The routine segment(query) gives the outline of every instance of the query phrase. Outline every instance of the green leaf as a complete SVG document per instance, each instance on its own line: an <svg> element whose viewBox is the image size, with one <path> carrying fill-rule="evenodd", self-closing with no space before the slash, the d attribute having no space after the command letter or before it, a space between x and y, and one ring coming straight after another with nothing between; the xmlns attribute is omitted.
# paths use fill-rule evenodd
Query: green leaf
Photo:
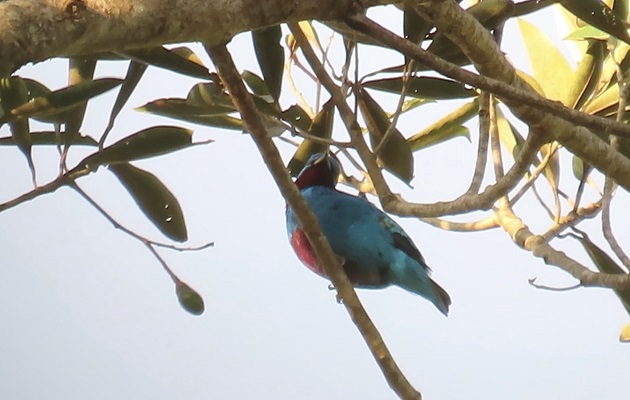
<svg viewBox="0 0 630 400"><path fill-rule="evenodd" d="M181 281L177 281L176 286L176 294L179 302L182 307L188 312L193 315L197 316L203 314L205 308L204 304L203 299L198 293L185 283Z"/></svg>
<svg viewBox="0 0 630 400"><path fill-rule="evenodd" d="M565 38L565 40L585 40L590 39L603 40L605 41L610 35L603 31L590 25L588 25L578 29L574 31Z"/></svg>
<svg viewBox="0 0 630 400"><path fill-rule="evenodd" d="M613 274L627 274L627 272L622 268L609 256L605 252L586 237L584 237L573 235L583 246L599 271L604 273ZM613 289L616 295L618 296L627 312L630 314L630 289L621 290Z"/></svg>
<svg viewBox="0 0 630 400"><path fill-rule="evenodd" d="M241 77L246 84L252 91L255 95L260 97L265 98L270 96L270 91L268 87L266 82L259 76L251 71L245 70L241 75Z"/></svg>
<svg viewBox="0 0 630 400"><path fill-rule="evenodd" d="M170 50L163 47L156 47L152 48L127 50L118 53L123 56L137 62L148 64L169 70L178 73L196 78L207 80L212 80L215 78L201 62L191 49L183 48L178 48Z"/></svg>
<svg viewBox="0 0 630 400"><path fill-rule="evenodd" d="M510 0L483 0L465 10L482 24L487 30L492 30L499 26L511 16L514 8L514 3ZM465 65L471 63L468 59L462 52L460 48L444 35L438 32L433 42L427 50L442 58L459 65Z"/></svg>
<svg viewBox="0 0 630 400"><path fill-rule="evenodd" d="M534 77L543 89L547 98L554 100L562 101L565 105L568 89L572 85L572 81L574 73L568 62L547 35L535 26L519 18L518 22L527 51Z"/></svg>
<svg viewBox="0 0 630 400"><path fill-rule="evenodd" d="M499 107L496 107L496 111L497 127L500 141L505 148L516 160L525 141L523 137L509 122ZM537 165L538 161L535 162Z"/></svg>
<svg viewBox="0 0 630 400"><path fill-rule="evenodd" d="M558 2L558 0L538 0L534 1L525 1L514 4L514 9L511 17L516 17L526 15L537 11L547 7L554 4Z"/></svg>
<svg viewBox="0 0 630 400"><path fill-rule="evenodd" d="M409 76L406 96L429 99L454 99L469 98L477 95L475 90L458 82L446 79L431 77L421 77ZM368 81L363 83L364 87L376 89L398 94L402 92L404 81L404 77L391 78Z"/></svg>
<svg viewBox="0 0 630 400"><path fill-rule="evenodd" d="M80 57L73 57L69 59L69 85L78 85L93 80L97 60ZM84 119L87 103L86 99L65 112L65 118L66 134L64 137L64 145L68 148L76 139L79 135L79 131Z"/></svg>
<svg viewBox="0 0 630 400"><path fill-rule="evenodd" d="M619 88L617 84L612 85L605 91L596 97L589 100L583 107L581 111L587 114L602 116L611 116L617 112L619 100Z"/></svg>
<svg viewBox="0 0 630 400"><path fill-rule="evenodd" d="M293 105L281 113L281 118L290 125L296 127L303 132L307 132L310 128L312 122L309 116L299 105Z"/></svg>
<svg viewBox="0 0 630 400"><path fill-rule="evenodd" d="M587 23L606 32L627 43L630 44L630 39L623 19L619 18L616 13L603 2L599 0L567 0L560 2L562 6L573 14Z"/></svg>
<svg viewBox="0 0 630 400"><path fill-rule="evenodd" d="M55 115L59 117L58 122L64 122L65 112L71 108L91 98L99 95L114 88L122 83L122 79L108 78L86 81L79 84L69 86L53 92L43 97L37 97L30 101L10 111L10 116L4 116L12 119L32 117L48 117Z"/></svg>
<svg viewBox="0 0 630 400"><path fill-rule="evenodd" d="M100 165L125 162L152 157L173 152L188 147L192 145L192 135L193 131L179 127L173 126L155 126L137 132L83 159L78 165L94 169Z"/></svg>
<svg viewBox="0 0 630 400"><path fill-rule="evenodd" d="M49 131L37 131L33 132L30 132L31 141L33 146L40 145L58 145L57 135L64 137L65 133L64 131L59 132ZM98 146L98 143L92 138L88 136L80 136L75 140L74 145L93 146ZM0 138L0 146L15 146L16 144L13 137Z"/></svg>
<svg viewBox="0 0 630 400"><path fill-rule="evenodd" d="M598 84L602 71L602 67L606 52L606 42L595 40L590 40L587 50L582 59L578 65L574 75L573 83L570 87L565 99L569 107L579 109L584 105L594 92Z"/></svg>
<svg viewBox="0 0 630 400"><path fill-rule="evenodd" d="M130 194L141 210L154 225L166 236L176 241L182 242L187 240L187 231L183 214L180 204L175 197L156 176L148 172L138 168L128 163L120 163L110 165L109 169L113 172Z"/></svg>
<svg viewBox="0 0 630 400"><path fill-rule="evenodd" d="M388 137L387 141L382 145L377 157L384 168L406 183L410 183L413 178L414 168L414 162L411 150L407 142L403 136L395 127ZM372 148L375 149L379 146L389 128L391 123L387 115L380 106L363 88L358 88L357 95L358 104L369 131Z"/></svg>
<svg viewBox="0 0 630 400"><path fill-rule="evenodd" d="M281 91L284 68L285 56L283 47L280 43L282 36L282 30L280 25L276 25L252 31L253 44L260 68L270 93L276 103L278 102Z"/></svg>
<svg viewBox="0 0 630 400"><path fill-rule="evenodd" d="M9 77L0 79L0 105L3 112L3 118L8 116L15 109L21 107L28 102L28 89L26 83L19 77ZM12 138L20 151L24 154L30 170L34 187L36 184L36 174L32 156L32 139L30 133L29 121L26 118L17 120L9 121L9 126ZM2 125L0 120L0 126Z"/></svg>
<svg viewBox="0 0 630 400"><path fill-rule="evenodd" d="M108 122L101 139L101 143L104 143L109 133L113 127L116 119L118 115L130 97L149 65L134 61L130 61L125 78L124 79L111 111Z"/></svg>
<svg viewBox="0 0 630 400"><path fill-rule="evenodd" d="M477 98L472 101L467 103L435 122L416 134L407 139L410 147L411 151L415 151L461 136L468 138L470 141L470 134L468 128L464 127L462 124L468 121L477 115L478 111L478 100Z"/></svg>
<svg viewBox="0 0 630 400"><path fill-rule="evenodd" d="M208 106L213 109L217 110L222 108L225 113L235 112L237 111L229 95L224 90L221 85L214 83L198 83L191 88L188 93L186 98L186 102L195 106Z"/></svg>
<svg viewBox="0 0 630 400"><path fill-rule="evenodd" d="M546 167L544 168L543 173L550 185L550 187L556 199L558 198L558 192L560 176L560 165L559 154L557 150L555 153L550 156L549 161ZM543 159L549 154L553 145L554 144L550 143L544 145L539 149Z"/></svg>
<svg viewBox="0 0 630 400"><path fill-rule="evenodd" d="M317 153L322 153L328 150L329 145L313 141L309 139L304 139L296 151L289 163L288 168L292 176L296 176L303 168L311 155ZM321 138L328 139L332 138L334 114L334 103L331 99L324 104L321 111L316 115L307 134Z"/></svg>
<svg viewBox="0 0 630 400"><path fill-rule="evenodd" d="M227 110L225 106L218 105L213 107L209 106L198 106L192 105L185 99L180 99L173 98L169 99L160 99L146 104L136 109L137 111L148 112L154 114L177 119L184 121L202 125L243 131L244 125L240 119L226 115Z"/></svg>
<svg viewBox="0 0 630 400"><path fill-rule="evenodd" d="M429 32L432 26L428 22L417 13L410 2L405 2L404 7L404 13L403 26L404 38L416 44L419 44Z"/></svg>

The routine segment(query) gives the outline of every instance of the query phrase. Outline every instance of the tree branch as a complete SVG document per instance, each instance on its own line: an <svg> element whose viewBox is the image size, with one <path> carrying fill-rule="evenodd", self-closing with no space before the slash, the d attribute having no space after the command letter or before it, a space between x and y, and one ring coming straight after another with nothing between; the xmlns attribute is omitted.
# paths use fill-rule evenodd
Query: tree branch
<svg viewBox="0 0 630 400"><path fill-rule="evenodd" d="M0 76L6 76L28 62L36 62L55 57L159 46L163 44L200 41L207 43L220 43L227 42L238 33L283 22L313 19L325 20L340 19L372 6L393 3L393 0L321 0L317 1L253 0L140 0L128 1L94 0L9 0L0 3Z"/></svg>
<svg viewBox="0 0 630 400"><path fill-rule="evenodd" d="M206 49L214 63L224 85L228 90L265 162L281 192L294 212L298 220L326 274L331 280L350 315L363 337L392 389L403 399L421 399L420 393L413 388L398 367L378 332L360 302L340 263L322 232L317 219L293 182L283 163L278 151L268 134L254 103L246 89L228 51L225 46L207 45Z"/></svg>
<svg viewBox="0 0 630 400"><path fill-rule="evenodd" d="M532 129L545 134L544 142L555 140L630 191L630 174L625 173L630 169L630 160L593 134L586 127L591 128L603 133L630 137L630 126L615 121L588 115L565 107L559 103L551 101L539 95L517 76L515 71L502 54L491 34L452 0L419 2L424 5L417 8L422 15L433 23L454 42L459 44L481 73L495 78L489 78L464 70L425 51L416 45L390 32L363 16L355 16L346 20L350 26L413 59L432 68L441 74L498 95L517 117L529 125Z"/></svg>
<svg viewBox="0 0 630 400"><path fill-rule="evenodd" d="M569 257L564 253L555 249L545 240L543 236L533 234L525 224L515 215L508 209L502 209L497 212L498 221L504 230L509 233L515 243L521 247L531 252L537 257L541 258L548 264L556 266L567 272L580 281L583 286L605 287L622 290L625 289L630 289L630 274L611 274L594 272Z"/></svg>

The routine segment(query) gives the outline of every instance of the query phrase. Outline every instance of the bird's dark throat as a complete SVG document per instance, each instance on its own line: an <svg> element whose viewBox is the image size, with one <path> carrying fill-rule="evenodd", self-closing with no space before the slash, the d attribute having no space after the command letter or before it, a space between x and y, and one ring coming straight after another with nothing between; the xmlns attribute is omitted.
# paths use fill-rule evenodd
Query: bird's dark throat
<svg viewBox="0 0 630 400"><path fill-rule="evenodd" d="M327 162L319 162L303 170L295 182L297 187L301 190L309 187L320 186L334 188L336 183L337 178Z"/></svg>

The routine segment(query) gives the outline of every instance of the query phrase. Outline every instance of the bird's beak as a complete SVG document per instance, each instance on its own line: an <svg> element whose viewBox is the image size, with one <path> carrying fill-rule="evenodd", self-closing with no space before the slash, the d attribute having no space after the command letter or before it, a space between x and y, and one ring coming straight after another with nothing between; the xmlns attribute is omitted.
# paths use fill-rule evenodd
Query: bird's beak
<svg viewBox="0 0 630 400"><path fill-rule="evenodd" d="M324 161L328 161L328 157L329 158L327 151L326 153L324 153L317 159L313 162L313 165L315 165L320 163Z"/></svg>

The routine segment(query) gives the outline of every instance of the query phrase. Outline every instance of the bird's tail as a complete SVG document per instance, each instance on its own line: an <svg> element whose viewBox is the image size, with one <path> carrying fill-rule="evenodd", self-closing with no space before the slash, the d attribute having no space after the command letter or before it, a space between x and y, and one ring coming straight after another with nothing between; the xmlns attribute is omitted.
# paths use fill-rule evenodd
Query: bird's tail
<svg viewBox="0 0 630 400"><path fill-rule="evenodd" d="M438 309L442 313L448 317L449 307L451 304L451 299L447 292L427 275L424 269L412 268L406 267L404 276L395 283L404 289L419 295L432 302Z"/></svg>

